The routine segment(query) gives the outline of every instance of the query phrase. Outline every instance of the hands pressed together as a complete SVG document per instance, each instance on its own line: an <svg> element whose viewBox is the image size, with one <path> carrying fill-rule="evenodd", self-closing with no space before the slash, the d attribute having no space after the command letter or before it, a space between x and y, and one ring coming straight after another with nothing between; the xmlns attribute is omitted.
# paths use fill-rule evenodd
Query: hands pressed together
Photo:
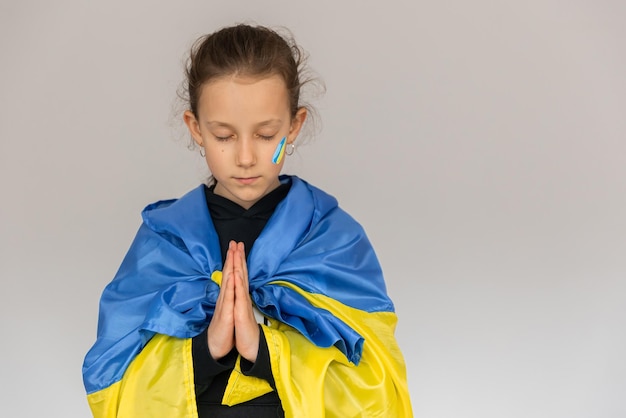
<svg viewBox="0 0 626 418"><path fill-rule="evenodd" d="M249 291L248 274L244 248L244 244L230 241L222 273L222 280L220 292L216 304L215 311L208 328L208 347L213 358L217 360L225 356L235 347L241 356L251 362L256 362L260 337L260 330L255 319Z"/></svg>

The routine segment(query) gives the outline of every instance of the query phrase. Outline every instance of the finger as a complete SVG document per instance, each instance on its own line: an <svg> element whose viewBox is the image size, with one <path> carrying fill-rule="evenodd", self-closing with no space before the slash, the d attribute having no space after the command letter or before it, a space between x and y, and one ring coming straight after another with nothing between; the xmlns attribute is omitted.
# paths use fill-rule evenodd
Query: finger
<svg viewBox="0 0 626 418"><path fill-rule="evenodd" d="M226 255L222 275L222 281L216 304L215 311L217 315L223 308L223 304L227 303L229 307L225 310L230 313L234 308L234 291L233 268L235 260L235 248L234 241L230 241Z"/></svg>
<svg viewBox="0 0 626 418"><path fill-rule="evenodd" d="M247 263L246 259L244 243L242 242L243 243L239 243L238 247L240 259L241 272L243 285L244 285L244 288L247 292L249 288Z"/></svg>
<svg viewBox="0 0 626 418"><path fill-rule="evenodd" d="M242 262L241 249L243 245L242 243L237 243L234 247L234 268L235 275L239 277L243 277L243 266Z"/></svg>
<svg viewBox="0 0 626 418"><path fill-rule="evenodd" d="M224 300L228 297L228 302L230 307L228 309L232 310L234 302L234 291L233 268L235 254L230 248L227 253L222 274L222 281L219 294L216 303L216 312L220 309L225 302ZM232 248L232 242L230 246Z"/></svg>
<svg viewBox="0 0 626 418"><path fill-rule="evenodd" d="M227 250L222 274L223 278L223 282L222 285L224 286L226 281L230 280L230 278L233 274L233 270L235 253L235 248L234 241L231 241Z"/></svg>
<svg viewBox="0 0 626 418"><path fill-rule="evenodd" d="M242 242L241 253L242 251L242 262L244 277L246 284L246 288L249 280L247 264L246 255L244 245Z"/></svg>
<svg viewBox="0 0 626 418"><path fill-rule="evenodd" d="M228 295L234 297L234 285L235 287L234 278L235 276L234 271L234 266L236 263L236 254L235 247L231 241L231 247L228 252L226 262L228 264L227 277L227 282L222 284L229 291Z"/></svg>
<svg viewBox="0 0 626 418"><path fill-rule="evenodd" d="M242 275L238 273L235 277L235 287L234 291L235 295L235 317L238 313L243 314L248 317L255 321L252 306L252 300L248 288L247 284Z"/></svg>
<svg viewBox="0 0 626 418"><path fill-rule="evenodd" d="M233 257L235 249L236 249L235 242L231 240L228 246L224 264L223 271L224 274L232 272L233 264Z"/></svg>
<svg viewBox="0 0 626 418"><path fill-rule="evenodd" d="M235 266L236 274L234 275L235 311L235 319L238 315L241 317L248 317L254 319L254 315L251 306L251 300L248 289L247 282L247 278L244 274L245 257L243 254L243 244L240 242L237 246L237 252L235 255Z"/></svg>
<svg viewBox="0 0 626 418"><path fill-rule="evenodd" d="M243 357L252 362L255 362L258 351L260 336L258 325L254 316L251 299L239 275L236 279L235 294L235 309L234 313L235 321L235 342L237 350Z"/></svg>

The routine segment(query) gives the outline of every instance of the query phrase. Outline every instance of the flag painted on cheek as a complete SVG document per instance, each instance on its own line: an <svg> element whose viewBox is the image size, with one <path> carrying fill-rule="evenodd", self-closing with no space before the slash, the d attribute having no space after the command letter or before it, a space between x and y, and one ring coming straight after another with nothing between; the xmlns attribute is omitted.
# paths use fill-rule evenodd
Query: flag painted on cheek
<svg viewBox="0 0 626 418"><path fill-rule="evenodd" d="M275 151L273 155L272 162L277 165L281 162L285 152L285 149L286 137L283 137L280 142L279 142Z"/></svg>
<svg viewBox="0 0 626 418"><path fill-rule="evenodd" d="M403 359L394 337L396 319L393 304L387 295L381 269L362 227L338 207L334 198L296 177L282 176L280 182L292 182L289 194L278 206L249 253L248 262L251 299L271 322L263 328L268 344L276 387L288 417L298 412L324 409L326 416L345 416L346 411L370 411L372 415L406 417L412 416ZM104 291L101 300L97 340L85 359L83 367L84 382L92 412L97 417L149 416L154 417L196 416L190 339L201 332L211 320L219 291L221 256L218 238L206 206L203 185L179 199L156 202L142 211L143 223L116 276ZM238 404L267 392L267 386L234 370L223 404Z"/></svg>

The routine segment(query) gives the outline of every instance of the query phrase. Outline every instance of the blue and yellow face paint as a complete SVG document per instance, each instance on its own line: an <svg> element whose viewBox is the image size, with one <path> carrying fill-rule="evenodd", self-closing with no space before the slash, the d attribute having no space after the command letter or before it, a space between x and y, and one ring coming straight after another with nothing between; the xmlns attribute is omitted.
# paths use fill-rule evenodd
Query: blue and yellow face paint
<svg viewBox="0 0 626 418"><path fill-rule="evenodd" d="M280 142L279 142L272 158L272 163L275 164L279 164L281 161L284 155L286 146L286 137L283 137Z"/></svg>

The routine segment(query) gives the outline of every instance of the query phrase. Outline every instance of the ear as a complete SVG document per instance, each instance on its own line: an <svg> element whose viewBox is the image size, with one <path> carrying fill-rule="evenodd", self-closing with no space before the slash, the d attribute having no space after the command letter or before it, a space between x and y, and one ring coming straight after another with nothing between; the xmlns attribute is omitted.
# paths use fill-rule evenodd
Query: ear
<svg viewBox="0 0 626 418"><path fill-rule="evenodd" d="M195 116L190 110L186 110L183 115L184 122L187 126L191 136L198 145L201 146L203 145L203 140L199 124Z"/></svg>
<svg viewBox="0 0 626 418"><path fill-rule="evenodd" d="M289 144L293 143L296 139L306 119L307 115L307 109L304 107L300 107L297 111L295 115L292 119L289 133L287 141L288 145Z"/></svg>

